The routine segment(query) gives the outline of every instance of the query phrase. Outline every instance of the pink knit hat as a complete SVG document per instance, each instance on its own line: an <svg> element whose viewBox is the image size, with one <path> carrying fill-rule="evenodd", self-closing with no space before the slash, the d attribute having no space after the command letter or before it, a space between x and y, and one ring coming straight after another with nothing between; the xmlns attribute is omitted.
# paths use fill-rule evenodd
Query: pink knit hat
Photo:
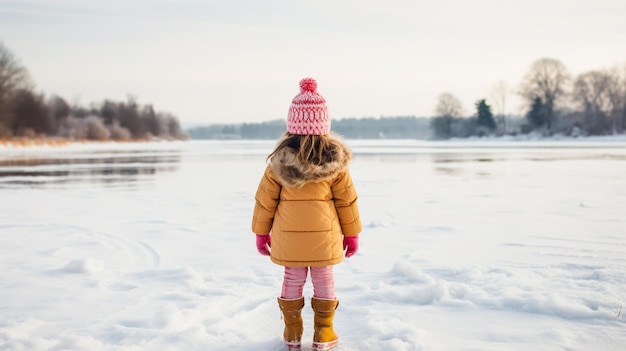
<svg viewBox="0 0 626 351"><path fill-rule="evenodd" d="M287 126L287 130L290 134L301 135L324 135L330 133L331 122L329 117L325 99L317 93L317 82L312 78L305 78L300 81L300 93L294 97L288 112Z"/></svg>

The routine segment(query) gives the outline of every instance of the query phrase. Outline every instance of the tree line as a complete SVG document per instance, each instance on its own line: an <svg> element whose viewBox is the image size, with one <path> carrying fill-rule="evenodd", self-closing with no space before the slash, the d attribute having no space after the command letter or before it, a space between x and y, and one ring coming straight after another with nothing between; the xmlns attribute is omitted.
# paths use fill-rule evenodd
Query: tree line
<svg viewBox="0 0 626 351"><path fill-rule="evenodd" d="M11 51L0 42L0 138L23 137L62 137L81 140L125 140L158 138L167 139L185 139L189 137L182 129L176 117L169 113L156 111L151 104L141 105L130 95L126 101L119 102L108 100L98 103L93 103L88 107L77 104L70 105L64 98L54 95L46 98L43 94L36 93L26 68L20 64Z"/></svg>
<svg viewBox="0 0 626 351"><path fill-rule="evenodd" d="M463 116L463 107L459 99L449 92L440 94L435 109L435 114L431 120L431 129L435 138L444 139L454 137L465 137L477 135L531 133L546 135L560 134L577 136L582 135L601 135L622 134L626 125L626 66L593 70L573 76L561 61L550 58L542 58L533 63L517 88L512 90L508 89L504 81L495 86L490 105L486 99L479 99L475 104L475 112L470 116ZM509 93L519 94L524 104L524 120L517 128L510 125L505 108L506 99ZM497 109L494 113L492 105Z"/></svg>
<svg viewBox="0 0 626 351"><path fill-rule="evenodd" d="M375 139L384 138L407 139L427 139L430 135L429 127L430 119L411 116L402 116L398 117L387 117L375 118L371 117L361 118L345 118L332 121L332 131L344 137L352 139ZM281 136L286 130L286 121L281 119L271 121L256 123L230 124L216 124L192 128L187 131L192 139L275 139Z"/></svg>

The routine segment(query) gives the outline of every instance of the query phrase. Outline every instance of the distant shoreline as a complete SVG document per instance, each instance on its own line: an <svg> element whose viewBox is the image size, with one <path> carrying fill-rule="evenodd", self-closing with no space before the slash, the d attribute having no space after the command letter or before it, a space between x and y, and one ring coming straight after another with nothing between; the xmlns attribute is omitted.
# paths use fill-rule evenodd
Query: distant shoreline
<svg viewBox="0 0 626 351"><path fill-rule="evenodd" d="M46 146L55 147L61 147L73 144L109 144L132 143L148 143L174 141L180 141L182 140L176 139L155 138L151 139L137 139L115 140L110 139L106 140L80 139L76 139L59 137L42 137L32 138L19 137L15 138L0 138L0 147L22 148Z"/></svg>
<svg viewBox="0 0 626 351"><path fill-rule="evenodd" d="M488 137L454 138L442 140L436 140L397 138L365 139L345 138L345 140L357 143L361 142L374 143L378 142L411 141L430 144L435 147L446 145L450 147L460 146L475 147L494 145L500 143L517 143L521 144L530 143L536 143L565 144L574 142L587 143L609 143L626 144L626 133L621 135L599 136L582 136L576 137L555 135L548 137L544 137L528 135ZM258 141L271 142L271 140L263 139L189 139L185 140L161 138L116 140L104 140L76 139L56 137L47 137L27 138L22 137L18 138L0 138L0 149L24 149L44 147L63 147L73 145L91 145L122 144L126 143L135 144L144 144L178 142L216 142L220 143L237 142L251 142Z"/></svg>

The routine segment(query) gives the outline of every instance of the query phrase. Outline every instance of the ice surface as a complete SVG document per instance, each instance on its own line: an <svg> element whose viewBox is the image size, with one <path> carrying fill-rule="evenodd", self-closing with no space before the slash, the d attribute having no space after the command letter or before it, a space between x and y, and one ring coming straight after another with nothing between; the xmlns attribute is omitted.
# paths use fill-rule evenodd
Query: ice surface
<svg viewBox="0 0 626 351"><path fill-rule="evenodd" d="M355 153L351 169L357 188L364 229L358 254L335 267L337 295L341 303L336 315L336 329L341 339L338 351L361 350L622 350L626 344L625 318L617 315L626 298L626 144L623 140L553 141L459 141L443 142L347 140ZM281 350L282 323L276 300L281 285L282 269L257 253L249 226L254 193L274 141L195 141L187 142L132 144L85 144L54 148L0 148L0 350ZM312 336L312 313L308 302L304 310L306 343ZM310 282L304 296L312 297Z"/></svg>

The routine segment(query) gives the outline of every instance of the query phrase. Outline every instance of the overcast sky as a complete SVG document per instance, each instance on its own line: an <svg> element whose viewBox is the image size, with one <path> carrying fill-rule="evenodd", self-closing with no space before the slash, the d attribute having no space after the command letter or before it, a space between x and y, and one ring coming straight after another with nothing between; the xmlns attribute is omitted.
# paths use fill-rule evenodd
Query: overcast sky
<svg viewBox="0 0 626 351"><path fill-rule="evenodd" d="M319 92L326 98L332 118L395 116L431 116L440 93L449 92L460 98L467 114L472 114L476 99L491 97L494 85L503 80L514 91L534 60L546 57L560 60L574 74L626 64L626 0L620 0L499 0L379 1L357 0L229 0L219 1L197 0L68 0L14 1L0 0L0 39L28 69L37 89L48 96L54 94L85 105L106 99L125 100L130 93L142 104L152 103L157 110L171 112L183 122L234 123L263 121L285 118L291 100L299 91L298 80L309 76L317 79ZM508 113L520 113L520 102L512 91L506 102Z"/></svg>

